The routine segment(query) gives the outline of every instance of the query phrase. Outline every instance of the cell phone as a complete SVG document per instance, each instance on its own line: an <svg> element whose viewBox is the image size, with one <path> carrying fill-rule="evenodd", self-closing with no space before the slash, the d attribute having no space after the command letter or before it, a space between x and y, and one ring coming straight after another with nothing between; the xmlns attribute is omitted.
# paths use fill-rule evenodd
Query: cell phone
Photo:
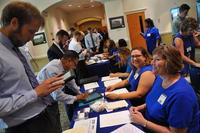
<svg viewBox="0 0 200 133"><path fill-rule="evenodd" d="M58 77L62 77L64 78L60 80L55 82L56 83L58 83L62 81L65 81L65 84L68 80L69 81L75 78L75 76L74 69L73 71L72 69L68 71L63 73L63 74Z"/></svg>

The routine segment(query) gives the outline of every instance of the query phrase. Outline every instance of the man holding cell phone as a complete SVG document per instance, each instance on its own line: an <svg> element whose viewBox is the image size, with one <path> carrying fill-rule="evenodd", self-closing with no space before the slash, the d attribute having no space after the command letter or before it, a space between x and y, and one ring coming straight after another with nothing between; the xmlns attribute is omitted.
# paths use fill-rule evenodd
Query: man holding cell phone
<svg viewBox="0 0 200 133"><path fill-rule="evenodd" d="M51 120L52 124L56 125L57 129L57 132L55 133L60 133L62 132L61 128L60 119L59 115L60 117L58 106L58 101L62 102L66 104L74 104L74 102L78 100L82 100L88 97L88 93L80 93L80 87L78 86L77 85L74 79L72 79L70 78L74 76L69 72L73 69L76 69L76 66L79 60L79 56L78 55L75 51L69 50L67 50L63 57L60 59L55 59L50 62L38 73L37 78L40 84L43 80L53 77L59 73L60 73L64 72L62 76L60 77L64 77L65 85L69 88L74 92L75 96L67 94L64 93L63 88L65 87L62 87L51 93L52 99L52 105L48 106L47 109L51 117ZM67 80L69 79L70 81Z"/></svg>

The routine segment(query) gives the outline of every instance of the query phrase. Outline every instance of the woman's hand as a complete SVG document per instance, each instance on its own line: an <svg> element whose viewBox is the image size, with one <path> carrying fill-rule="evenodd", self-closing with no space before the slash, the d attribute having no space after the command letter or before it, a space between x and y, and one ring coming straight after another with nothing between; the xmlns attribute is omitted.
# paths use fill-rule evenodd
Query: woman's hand
<svg viewBox="0 0 200 133"><path fill-rule="evenodd" d="M137 111L139 111L139 109L140 111L139 106L133 107L135 106L131 106L129 109L129 110L131 113Z"/></svg>
<svg viewBox="0 0 200 133"><path fill-rule="evenodd" d="M106 91L111 91L115 89L115 88L112 84L110 87L109 85L106 89Z"/></svg>
<svg viewBox="0 0 200 133"><path fill-rule="evenodd" d="M105 96L108 98L114 100L118 99L117 98L115 93L112 93Z"/></svg>
<svg viewBox="0 0 200 133"><path fill-rule="evenodd" d="M143 117L143 116L141 112L137 111L133 111L132 113L131 111L132 121L135 123L143 126L143 124L144 126L147 120Z"/></svg>

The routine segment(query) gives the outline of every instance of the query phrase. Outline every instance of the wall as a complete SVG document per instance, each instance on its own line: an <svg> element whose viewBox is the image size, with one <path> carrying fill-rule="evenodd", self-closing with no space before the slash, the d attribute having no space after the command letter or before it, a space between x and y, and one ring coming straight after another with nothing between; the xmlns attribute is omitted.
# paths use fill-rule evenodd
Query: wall
<svg viewBox="0 0 200 133"><path fill-rule="evenodd" d="M76 11L68 13L69 18L70 18L68 22L70 26L72 26L73 28L74 24L75 23L83 19L88 18L99 18L103 19L104 22L105 20L105 16L104 18L105 14L105 11L103 7L96 7L98 8L93 8L85 9L80 11Z"/></svg>
<svg viewBox="0 0 200 133"><path fill-rule="evenodd" d="M45 23L45 28L48 38L48 44L50 47L53 42L52 38L53 39L55 39L56 34L60 29L67 30L69 27L68 20L69 22L69 17L68 17L69 15L62 10L57 8L54 8L50 9L44 12L45 16L44 14L46 25Z"/></svg>
<svg viewBox="0 0 200 133"><path fill-rule="evenodd" d="M191 9L188 15L192 17L193 17L197 18L196 7L196 0L141 0L123 0L123 8L124 12L127 12L145 8L145 17L148 18L148 17L153 19L155 24L155 26L159 28L160 33L167 33L171 32L171 20L170 9L181 5L181 4L185 3L189 5L190 5Z"/></svg>
<svg viewBox="0 0 200 133"><path fill-rule="evenodd" d="M125 24L125 28L112 29L111 31L110 27L109 18L121 16L124 16L123 8L122 4L123 4L121 0L108 0L110 1L106 0L108 1L104 1L104 6L106 14L107 20L107 24L109 35L109 37L115 41L116 42L120 39L122 38L128 41L126 42L129 44L130 41L129 40L129 35L127 33L128 29L127 28L127 24ZM129 45L128 44L129 48L131 46Z"/></svg>

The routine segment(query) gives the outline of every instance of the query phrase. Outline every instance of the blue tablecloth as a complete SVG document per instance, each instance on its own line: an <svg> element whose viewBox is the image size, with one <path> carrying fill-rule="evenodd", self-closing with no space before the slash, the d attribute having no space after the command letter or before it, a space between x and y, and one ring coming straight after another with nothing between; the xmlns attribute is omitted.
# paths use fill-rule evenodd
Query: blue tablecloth
<svg viewBox="0 0 200 133"><path fill-rule="evenodd" d="M105 110L102 112L95 112L93 111L89 113L89 118L97 117L97 133L108 133L122 126L123 125L125 124L120 125L107 127L103 128L100 128L100 115L102 114L106 114L116 112L122 111L126 110L130 108L131 104L129 100L126 100L126 102L127 102L129 106L127 108L123 108L116 111L108 112ZM100 93L104 93L105 91L105 87L102 81L100 81L101 79L101 77L99 81L98 82L99 86L97 89L96 87L96 91ZM75 109L74 116L78 114L76 113L80 110L84 108L89 107L88 105L80 107L79 106L76 110ZM69 129L73 128L74 124L74 117L70 124ZM81 87L81 92L85 92L84 87ZM141 129L142 129L142 127L138 125L133 124L136 126ZM114 100L107 99L108 103L110 101L112 101Z"/></svg>
<svg viewBox="0 0 200 133"><path fill-rule="evenodd" d="M110 61L108 61L101 63L97 63L89 65L86 67L88 72L89 77L93 76L98 75L98 77L108 76L112 69L111 64L110 66Z"/></svg>

